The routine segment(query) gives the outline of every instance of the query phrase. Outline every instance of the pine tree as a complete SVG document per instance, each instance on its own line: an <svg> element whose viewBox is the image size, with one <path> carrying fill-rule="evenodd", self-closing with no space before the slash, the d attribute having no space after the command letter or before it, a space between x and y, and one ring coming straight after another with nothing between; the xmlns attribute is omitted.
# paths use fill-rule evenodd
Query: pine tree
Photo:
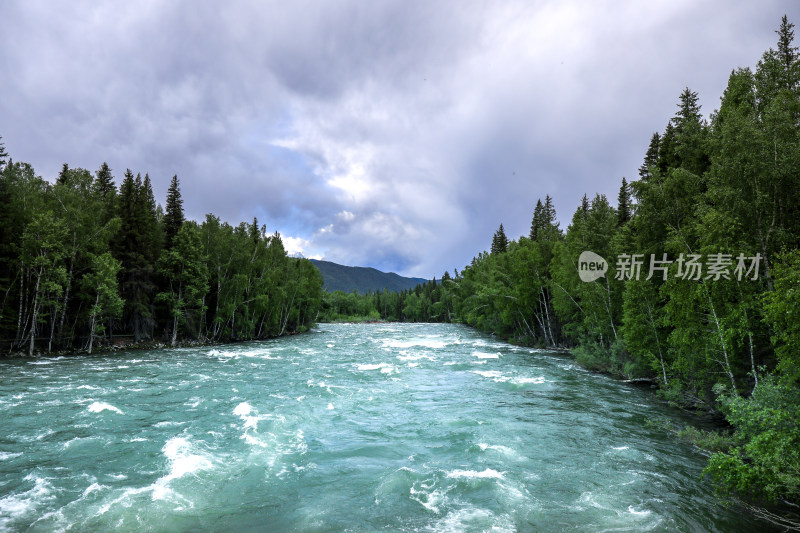
<svg viewBox="0 0 800 533"><path fill-rule="evenodd" d="M780 28L776 32L778 36L777 50L771 49L764 53L758 64L755 75L756 82L758 111L763 119L769 120L770 116L769 108L770 104L790 109L796 116L797 112L795 103L800 82L800 70L797 47L792 46L794 37L793 24L789 23L787 17L783 16Z"/></svg>
<svg viewBox="0 0 800 533"><path fill-rule="evenodd" d="M174 239L184 222L184 217L181 194L177 175L174 175L168 190L166 205L166 211L164 219L164 227L165 249L172 249Z"/></svg>
<svg viewBox="0 0 800 533"><path fill-rule="evenodd" d="M559 224L556 218L556 212L554 207L552 198L548 195L546 195L543 211L543 225L545 228L550 227L558 229Z"/></svg>
<svg viewBox="0 0 800 533"><path fill-rule="evenodd" d="M622 226L629 221L631 217L630 208L631 198L630 189L625 177L623 177L618 197L618 209L617 207L618 222L619 226Z"/></svg>
<svg viewBox="0 0 800 533"><path fill-rule="evenodd" d="M110 168L107 163L104 162L96 172L95 185L94 183L95 188L99 193L102 199L106 200L109 195L116 193L116 187L114 184L114 179Z"/></svg>
<svg viewBox="0 0 800 533"><path fill-rule="evenodd" d="M104 162L96 172L96 176L94 181L93 186L103 204L103 214L102 218L103 222L107 222L115 216L117 196L117 190L114 183L114 179L108 164Z"/></svg>
<svg viewBox="0 0 800 533"><path fill-rule="evenodd" d="M544 208L541 199L537 199L537 202L535 207L532 221L529 236L531 240L537 240L539 232L542 226L542 212Z"/></svg>
<svg viewBox="0 0 800 533"><path fill-rule="evenodd" d="M660 135L656 132L652 136L642 165L639 169L639 175L641 180L646 180L652 177L652 170L658 163L660 145L661 139Z"/></svg>
<svg viewBox="0 0 800 533"><path fill-rule="evenodd" d="M669 121L662 136L660 138L658 151L657 168L664 175L671 168L677 168L679 164L677 156L675 152L675 128L672 121Z"/></svg>
<svg viewBox="0 0 800 533"><path fill-rule="evenodd" d="M259 227L257 217L254 217L252 225L249 226L249 235L253 242L256 247L261 239L261 231Z"/></svg>
<svg viewBox="0 0 800 533"><path fill-rule="evenodd" d="M503 225L501 223L499 228L493 237L491 251L492 254L505 253L507 250L508 245L508 241L504 231Z"/></svg>
<svg viewBox="0 0 800 533"><path fill-rule="evenodd" d="M791 91L797 89L798 78L800 74L797 70L798 52L798 48L792 46L794 35L793 29L795 25L788 22L788 17L783 15L780 29L775 31L779 35L777 57L781 65L784 74L782 84L786 89Z"/></svg>
<svg viewBox="0 0 800 533"><path fill-rule="evenodd" d="M162 226L164 216L160 205L157 205L155 199L149 174L146 173L141 187L142 191L140 195L141 206L140 207L140 216L143 221L144 235L144 240L148 253L148 259L153 266L158 258L164 242L164 236Z"/></svg>
<svg viewBox="0 0 800 533"><path fill-rule="evenodd" d="M584 194L581 201L581 205L579 209L581 215L581 219L584 220L587 218L590 207L590 203L586 194Z"/></svg>
<svg viewBox="0 0 800 533"><path fill-rule="evenodd" d="M538 222L538 228L536 232L536 236L533 240L549 242L553 242L559 238L561 234L561 230L559 228L559 224L556 219L556 212L554 207L552 198L548 195L546 195L545 201L539 210Z"/></svg>
<svg viewBox="0 0 800 533"><path fill-rule="evenodd" d="M675 129L675 137L674 152L677 159L676 166L687 170L699 176L703 175L710 165L710 160L707 148L707 126L700 111L701 107L698 102L698 95L687 87L680 95L679 112L671 121Z"/></svg>
<svg viewBox="0 0 800 533"><path fill-rule="evenodd" d="M702 116L700 111L701 107L698 102L699 100L698 94L686 87L679 97L680 101L678 105L679 109L678 114L671 119L677 133L681 133L686 129L702 122Z"/></svg>
<svg viewBox="0 0 800 533"><path fill-rule="evenodd" d="M57 178L56 183L59 184L63 184L67 181L69 174L69 167L67 163L63 163L62 168Z"/></svg>
<svg viewBox="0 0 800 533"><path fill-rule="evenodd" d="M3 142L2 141L2 136L0 136L0 171L2 171L6 163L6 157L8 157L8 153L5 151L5 147Z"/></svg>
<svg viewBox="0 0 800 533"><path fill-rule="evenodd" d="M121 277L121 293L125 301L124 321L130 326L136 342L151 336L156 323L154 317L153 299L156 288L154 281L154 268L158 253L157 226L155 215L155 204L148 175L143 182L139 173L134 180L131 170L127 170L120 191L118 210L121 222L116 248L116 256L122 264Z"/></svg>

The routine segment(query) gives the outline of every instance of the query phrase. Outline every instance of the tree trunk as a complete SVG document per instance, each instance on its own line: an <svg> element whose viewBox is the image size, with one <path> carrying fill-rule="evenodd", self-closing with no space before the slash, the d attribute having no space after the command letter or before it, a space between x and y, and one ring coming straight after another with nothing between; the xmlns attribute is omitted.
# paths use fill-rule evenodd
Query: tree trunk
<svg viewBox="0 0 800 533"><path fill-rule="evenodd" d="M33 356L34 345L35 339L39 300L39 289L41 277L43 274L43 269L40 267L37 277L36 287L35 288L32 314L31 319L30 333L29 356Z"/></svg>
<svg viewBox="0 0 800 533"><path fill-rule="evenodd" d="M604 303L608 314L610 323L615 340L617 340L617 334L613 319L611 308L610 290L610 286L607 277L606 280L606 293L607 299L604 299Z"/></svg>
<svg viewBox="0 0 800 533"><path fill-rule="evenodd" d="M20 285L19 308L17 326L17 336L16 343L21 344L24 334L22 317L23 319L23 305L25 293L24 288L24 279L25 277L22 266L20 266Z"/></svg>
<svg viewBox="0 0 800 533"><path fill-rule="evenodd" d="M724 360L723 368L731 381L734 393L738 396L738 391L735 383L735 379L730 366L727 349L721 327L714 306L706 287L705 291L716 327L722 349Z"/></svg>
<svg viewBox="0 0 800 533"><path fill-rule="evenodd" d="M89 340L88 353L91 354L93 346L93 341L95 334L95 330L96 312L97 311L93 310L91 315L90 324L90 335ZM95 309L99 303L99 291L96 298Z"/></svg>
<svg viewBox="0 0 800 533"><path fill-rule="evenodd" d="M73 232L73 253L70 260L70 266L67 277L62 309L58 331L59 342L63 343L63 327L67 310L69 297L73 275L74 264L76 252L76 236Z"/></svg>
<svg viewBox="0 0 800 533"><path fill-rule="evenodd" d="M57 313L57 304L53 304L53 314L51 320L51 329L48 342L48 353L51 353L53 340L55 334L55 330Z"/></svg>
<svg viewBox="0 0 800 533"><path fill-rule="evenodd" d="M646 302L649 321L653 330L656 343L658 350L660 363L661 363L664 385L667 387L668 383L663 355L661 349L656 326L652 314L651 307L649 302Z"/></svg>
<svg viewBox="0 0 800 533"><path fill-rule="evenodd" d="M549 300L547 297L547 293L545 293L543 285L540 285L540 290L542 294L545 312L546 321L549 335L550 339L549 344L551 346L555 346L555 341L554 336L552 330L552 322L548 308L549 304Z"/></svg>

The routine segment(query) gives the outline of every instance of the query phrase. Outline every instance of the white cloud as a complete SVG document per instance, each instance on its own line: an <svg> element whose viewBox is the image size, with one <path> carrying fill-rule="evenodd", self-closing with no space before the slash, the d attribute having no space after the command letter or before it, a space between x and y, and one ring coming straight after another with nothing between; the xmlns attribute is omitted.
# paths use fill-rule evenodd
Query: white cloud
<svg viewBox="0 0 800 533"><path fill-rule="evenodd" d="M280 236L287 254L291 256L301 256L310 259L323 259L323 254L313 251L313 245L311 241L306 239L296 237L284 236Z"/></svg>

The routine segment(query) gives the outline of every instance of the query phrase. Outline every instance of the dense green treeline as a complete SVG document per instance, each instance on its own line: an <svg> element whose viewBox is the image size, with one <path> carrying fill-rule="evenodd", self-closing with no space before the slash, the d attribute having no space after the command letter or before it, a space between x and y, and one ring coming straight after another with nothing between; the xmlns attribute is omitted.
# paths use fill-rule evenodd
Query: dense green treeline
<svg viewBox="0 0 800 533"><path fill-rule="evenodd" d="M679 404L720 408L734 428L732 448L714 455L707 470L724 493L743 495L756 500L783 500L800 503L800 268L800 57L793 43L793 25L783 18L776 50L767 50L754 70L742 68L732 71L718 110L706 121L701 114L697 94L687 89L680 95L677 112L662 132L652 136L636 181L623 180L615 208L604 195L584 196L565 230L560 228L550 197L536 203L529 235L509 241L501 225L491 240L491 252L479 254L463 271L402 294L326 295L327 314L360 314L394 320L458 321L515 342L548 347L569 347L583 365L629 378L648 378L658 383L662 394ZM608 261L605 275L586 282L581 278L579 260L586 250ZM583 274L592 274L587 261Z"/></svg>
<svg viewBox="0 0 800 533"><path fill-rule="evenodd" d="M452 285L453 281L447 272L440 281L434 279L418 285L414 288L398 292L385 290L378 292L368 291L365 295L355 291L348 293L336 291L325 294L320 321L382 320L416 322L450 322L455 320L454 311L454 301L452 292L447 290L448 284Z"/></svg>
<svg viewBox="0 0 800 533"><path fill-rule="evenodd" d="M164 210L155 201L149 177L126 171L118 190L108 165L104 163L94 175L82 168L71 169L65 164L53 185L36 175L31 165L10 161L0 143L0 289L0 336L5 351L33 353L65 349L88 349L132 336L134 342L153 340L175 344L180 338L208 341L256 339L305 330L315 322L322 300L322 277L309 260L288 258L278 234L268 235L256 220L233 227L210 214L202 224L184 219L178 176L172 178Z"/></svg>

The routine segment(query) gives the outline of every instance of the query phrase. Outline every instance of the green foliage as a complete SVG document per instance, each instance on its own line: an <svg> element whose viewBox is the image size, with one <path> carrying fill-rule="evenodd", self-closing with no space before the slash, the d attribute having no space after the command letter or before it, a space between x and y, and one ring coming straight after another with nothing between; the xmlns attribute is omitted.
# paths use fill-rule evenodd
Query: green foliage
<svg viewBox="0 0 800 533"><path fill-rule="evenodd" d="M718 452L712 456L704 472L713 478L721 492L726 495L738 495L752 499L772 501L783 499L796 502L800 500L800 391L797 387L783 384L774 376L767 376L762 379L750 398L746 399L730 393L722 386L717 387L721 408L735 429L734 438L735 445L729 452Z"/></svg>
<svg viewBox="0 0 800 533"><path fill-rule="evenodd" d="M775 350L778 360L778 369L784 382L795 386L800 385L800 250L795 250L779 255L773 266L774 288L764 294L764 311L767 320L772 327Z"/></svg>
<svg viewBox="0 0 800 533"><path fill-rule="evenodd" d="M198 335L201 313L205 310L204 301L208 288L208 274L207 261L201 244L199 228L194 224L183 224L173 240L171 249L164 250L158 262L158 272L168 281L168 290L158 294L155 300L166 303L172 319L172 345L176 344L179 326L195 324L192 330L194 336Z"/></svg>
<svg viewBox="0 0 800 533"><path fill-rule="evenodd" d="M166 216L155 200L150 179L127 170L118 191L107 163L102 164L94 177L87 170L63 165L55 184L46 183L28 164L8 162L0 170L0 199L5 207L0 213L0 277L3 288L0 310L0 337L14 349L31 353L41 350L86 348L91 352L97 343L111 343L115 335L132 335L135 341L169 339L173 344L182 338L218 340L262 338L308 329L315 323L322 303L322 276L309 261L288 258L278 234L267 237L257 223L231 228L211 215L201 228L193 222L184 223L177 178L173 178ZM170 248L165 246L166 236L171 236Z"/></svg>
<svg viewBox="0 0 800 533"><path fill-rule="evenodd" d="M688 441L698 447L713 453L721 452L726 454L734 445L734 441L731 435L723 431L712 431L699 429L693 426L687 426L683 429L678 431L678 436L683 439Z"/></svg>
<svg viewBox="0 0 800 533"><path fill-rule="evenodd" d="M85 297L89 298L89 339L88 352L92 353L95 336L104 331L103 321L121 316L124 303L119 294L117 277L122 265L107 252L100 255L94 255L90 257L91 269L83 278L82 283ZM95 294L95 299L91 300L91 294Z"/></svg>

